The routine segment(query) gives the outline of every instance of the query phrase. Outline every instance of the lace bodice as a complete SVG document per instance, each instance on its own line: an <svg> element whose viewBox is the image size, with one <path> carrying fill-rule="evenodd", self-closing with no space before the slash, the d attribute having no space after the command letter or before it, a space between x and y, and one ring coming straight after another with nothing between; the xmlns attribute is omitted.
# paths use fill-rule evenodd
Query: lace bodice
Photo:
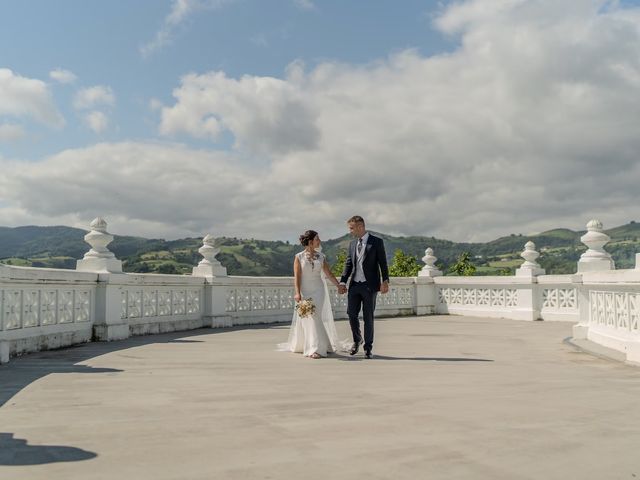
<svg viewBox="0 0 640 480"><path fill-rule="evenodd" d="M302 272L302 276L303 280L311 278L320 278L323 266L325 259L324 255L320 252L315 252L314 258L310 258L306 251L302 251L297 254L299 260L301 265Z"/></svg>

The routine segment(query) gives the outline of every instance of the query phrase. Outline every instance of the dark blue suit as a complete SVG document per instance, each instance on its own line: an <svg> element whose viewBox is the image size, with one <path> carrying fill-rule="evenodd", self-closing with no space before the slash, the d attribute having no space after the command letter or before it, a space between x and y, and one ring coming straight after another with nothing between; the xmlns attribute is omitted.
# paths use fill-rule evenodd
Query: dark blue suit
<svg viewBox="0 0 640 480"><path fill-rule="evenodd" d="M351 242L341 279L341 283L346 283L350 280L348 295L348 314L354 342L358 344L363 341L358 318L361 308L363 313L364 329L364 349L368 351L372 350L374 331L374 313L377 293L380 289L381 281L388 281L389 277L386 255L383 240L369 233L367 244L362 246L364 250L362 264L365 281L360 283L354 281L357 265L357 239Z"/></svg>

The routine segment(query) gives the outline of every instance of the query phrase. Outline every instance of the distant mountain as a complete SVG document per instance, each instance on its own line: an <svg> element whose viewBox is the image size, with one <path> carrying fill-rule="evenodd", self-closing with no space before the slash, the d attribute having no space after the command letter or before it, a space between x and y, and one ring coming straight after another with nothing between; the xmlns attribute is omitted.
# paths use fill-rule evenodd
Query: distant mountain
<svg viewBox="0 0 640 480"><path fill-rule="evenodd" d="M37 226L25 226L13 228L0 227L0 259L9 259L13 257L20 259L36 259L36 263L43 263L60 268L75 268L75 260L83 257L90 247L83 238L88 231L64 226L41 227ZM158 247L168 242L160 240L126 236L115 236L109 247L119 259Z"/></svg>
<svg viewBox="0 0 640 480"><path fill-rule="evenodd" d="M460 243L424 236L399 237L378 233L385 241L388 256L390 260L397 249L421 259L427 246L433 248L441 268L447 270L462 252L470 251L479 275L511 274L522 261L520 255L526 242L532 240L542 254L539 261L548 273L574 273L580 254L587 248L579 241L584 232L560 228L533 235L510 235L483 243ZM8 264L60 268L75 268L76 260L82 258L90 247L82 240L87 231L63 226L42 227L25 226L13 228L0 227L0 262ZM202 259L197 250L202 246L202 238L188 238L170 241L128 236L114 236L114 241L108 246L123 263L124 270L130 272L187 273ZM286 242L221 237L215 241L221 252L217 257L232 275L287 276L292 275L292 257L302 247ZM618 268L633 268L636 252L640 251L640 224L631 222L606 231L612 240L605 248L612 254ZM339 238L323 241L323 250L332 264L340 252L346 250L350 240L348 234Z"/></svg>

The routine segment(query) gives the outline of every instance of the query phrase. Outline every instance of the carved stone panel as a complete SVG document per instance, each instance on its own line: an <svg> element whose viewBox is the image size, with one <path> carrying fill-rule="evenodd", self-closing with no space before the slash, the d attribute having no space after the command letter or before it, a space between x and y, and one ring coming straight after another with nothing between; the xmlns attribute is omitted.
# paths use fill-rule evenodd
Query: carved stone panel
<svg viewBox="0 0 640 480"><path fill-rule="evenodd" d="M5 290L3 297L3 308L4 328L8 330L13 329L21 328L22 293L20 290Z"/></svg>
<svg viewBox="0 0 640 480"><path fill-rule="evenodd" d="M639 318L640 320L640 294L634 293L629 293L629 313L630 331L638 333L640 326Z"/></svg>
<svg viewBox="0 0 640 480"><path fill-rule="evenodd" d="M267 310L275 310L280 309L280 290L277 288L266 288L265 291L265 304Z"/></svg>
<svg viewBox="0 0 640 480"><path fill-rule="evenodd" d="M577 309L577 290L573 288L566 289L558 288L543 289L543 309L561 310Z"/></svg>
<svg viewBox="0 0 640 480"><path fill-rule="evenodd" d="M57 290L53 289L43 290L41 294L41 311L40 316L42 325L52 325L57 323Z"/></svg>
<svg viewBox="0 0 640 480"><path fill-rule="evenodd" d="M40 291L36 290L24 290L23 293L22 316L22 328L35 327L39 325L40 301Z"/></svg>
<svg viewBox="0 0 640 480"><path fill-rule="evenodd" d="M75 293L74 311L75 315L75 322L86 322L90 320L91 316L91 290L77 290Z"/></svg>
<svg viewBox="0 0 640 480"><path fill-rule="evenodd" d="M74 305L74 294L73 290L68 290L64 289L59 291L58 304L58 323L73 323Z"/></svg>
<svg viewBox="0 0 640 480"><path fill-rule="evenodd" d="M172 312L172 306L171 291L159 291L158 294L158 316L170 316Z"/></svg>
<svg viewBox="0 0 640 480"><path fill-rule="evenodd" d="M158 290L145 290L143 293L143 317L156 317L158 314Z"/></svg>
<svg viewBox="0 0 640 480"><path fill-rule="evenodd" d="M128 300L127 309L129 318L142 318L142 290L129 290L128 295Z"/></svg>
<svg viewBox="0 0 640 480"><path fill-rule="evenodd" d="M253 288L251 291L251 310L265 310L265 290L261 288Z"/></svg>
<svg viewBox="0 0 640 480"><path fill-rule="evenodd" d="M291 288L281 288L279 293L280 297L280 305L282 309L292 310L294 307L294 290Z"/></svg>
<svg viewBox="0 0 640 480"><path fill-rule="evenodd" d="M233 312L237 310L236 300L237 294L237 293L236 289L230 288L229 288L227 292L226 303L226 311L229 312Z"/></svg>
<svg viewBox="0 0 640 480"><path fill-rule="evenodd" d="M186 315L186 290L176 290L172 292L172 297L173 315Z"/></svg>
<svg viewBox="0 0 640 480"><path fill-rule="evenodd" d="M237 311L247 311L251 310L251 288L238 288L237 291Z"/></svg>
<svg viewBox="0 0 640 480"><path fill-rule="evenodd" d="M124 319L128 318L127 305L128 307L128 293L126 290L122 290L121 293L121 314L120 319Z"/></svg>
<svg viewBox="0 0 640 480"><path fill-rule="evenodd" d="M187 293L187 314L194 314L199 313L201 309L200 302L201 294L199 290L188 290Z"/></svg>

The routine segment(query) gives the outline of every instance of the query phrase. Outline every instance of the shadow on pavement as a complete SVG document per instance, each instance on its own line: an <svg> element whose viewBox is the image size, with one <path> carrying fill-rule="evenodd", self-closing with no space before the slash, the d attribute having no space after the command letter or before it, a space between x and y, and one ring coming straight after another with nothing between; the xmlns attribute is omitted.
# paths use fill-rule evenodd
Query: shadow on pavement
<svg viewBox="0 0 640 480"><path fill-rule="evenodd" d="M14 438L14 434L0 432L0 465L11 466L39 465L52 463L81 461L91 459L97 457L97 454L92 452L73 447L52 445L28 445L27 440Z"/></svg>
<svg viewBox="0 0 640 480"><path fill-rule="evenodd" d="M490 359L472 358L443 357L398 357L379 355L373 354L373 360L379 359L382 360L407 360L426 361L449 362L491 362L495 361Z"/></svg>
<svg viewBox="0 0 640 480"><path fill-rule="evenodd" d="M332 355L328 357L342 361L367 361L384 360L391 361L395 360L416 361L445 362L491 362L495 361L490 359L474 358L442 357L402 357L379 355L374 353L372 359L367 359L360 355L356 356Z"/></svg>
<svg viewBox="0 0 640 480"><path fill-rule="evenodd" d="M53 350L32 353L16 358L12 358L9 363L0 366L0 408L21 390L30 384L50 374L60 373L113 374L123 370L107 368L97 368L80 364L92 358L117 351L129 349L145 345L163 343L180 345L186 343L204 342L193 338L199 336L233 332L239 330L272 328L274 325L259 325L257 326L241 326L215 329L205 328L194 330L167 333L144 336L131 337L125 340L109 342L94 342Z"/></svg>

